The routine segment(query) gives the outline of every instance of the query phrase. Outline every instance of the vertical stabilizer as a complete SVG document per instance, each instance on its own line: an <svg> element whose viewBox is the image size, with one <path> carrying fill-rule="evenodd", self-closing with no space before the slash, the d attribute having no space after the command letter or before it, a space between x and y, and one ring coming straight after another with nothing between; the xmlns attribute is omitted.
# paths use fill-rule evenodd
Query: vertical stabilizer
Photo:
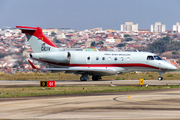
<svg viewBox="0 0 180 120"><path fill-rule="evenodd" d="M31 46L34 53L41 52L56 51L58 51L58 48L44 35L41 28L39 27L33 27L21 26L17 26L15 27L23 31L21 32L24 33L25 33L29 43L30 43Z"/></svg>

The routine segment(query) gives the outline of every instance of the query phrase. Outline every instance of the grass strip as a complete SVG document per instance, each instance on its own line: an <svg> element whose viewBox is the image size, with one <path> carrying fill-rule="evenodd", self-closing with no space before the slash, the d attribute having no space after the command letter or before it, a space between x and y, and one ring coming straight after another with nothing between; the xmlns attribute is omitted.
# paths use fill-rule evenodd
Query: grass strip
<svg viewBox="0 0 180 120"><path fill-rule="evenodd" d="M60 73L48 73L50 72L42 73L38 73L29 72L27 73L19 72L13 75L9 74L6 74L2 72L0 72L0 80L79 80L81 76L82 75L77 75L77 76L73 74L67 74L59 72ZM155 73L149 72L145 73L143 72L139 73L131 72L133 73L128 73L122 74L115 76L116 75L108 76L102 76L102 79L105 80L138 80L143 78L145 80L157 80L159 75L159 73ZM171 73L164 73L162 76L164 81L165 80L179 80L180 78L180 72L175 72ZM91 76L90 79L91 81Z"/></svg>
<svg viewBox="0 0 180 120"><path fill-rule="evenodd" d="M168 85L166 86L147 86L149 87L144 86L140 87L140 86L105 86L71 86L55 87L51 89L52 88L45 88L43 91L42 87L23 87L5 88L0 88L0 96L1 98L12 97L16 97L33 96L50 95L57 95L74 94L92 93L113 92L124 91L148 90L152 90L163 89L178 88L180 87L177 85Z"/></svg>

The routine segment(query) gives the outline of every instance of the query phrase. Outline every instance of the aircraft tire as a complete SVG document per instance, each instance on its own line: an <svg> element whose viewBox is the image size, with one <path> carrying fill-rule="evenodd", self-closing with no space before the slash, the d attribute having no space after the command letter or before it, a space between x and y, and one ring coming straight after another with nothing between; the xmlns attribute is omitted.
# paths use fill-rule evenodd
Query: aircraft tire
<svg viewBox="0 0 180 120"><path fill-rule="evenodd" d="M98 78L94 76L92 78L93 81L98 81Z"/></svg>
<svg viewBox="0 0 180 120"><path fill-rule="evenodd" d="M97 81L101 78L98 76L92 76L92 80L95 81Z"/></svg>
<svg viewBox="0 0 180 120"><path fill-rule="evenodd" d="M82 75L80 78L81 81L87 81Z"/></svg>
<svg viewBox="0 0 180 120"><path fill-rule="evenodd" d="M159 82L160 81L163 80L163 77L158 77Z"/></svg>

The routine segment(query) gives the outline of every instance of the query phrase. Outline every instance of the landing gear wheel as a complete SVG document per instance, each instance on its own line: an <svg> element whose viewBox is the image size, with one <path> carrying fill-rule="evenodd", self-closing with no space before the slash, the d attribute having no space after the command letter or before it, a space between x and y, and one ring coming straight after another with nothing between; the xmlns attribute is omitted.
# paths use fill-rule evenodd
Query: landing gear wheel
<svg viewBox="0 0 180 120"><path fill-rule="evenodd" d="M97 80L102 79L101 76L92 76L92 80L95 81L99 81Z"/></svg>
<svg viewBox="0 0 180 120"><path fill-rule="evenodd" d="M163 77L158 77L159 82L160 81L163 80Z"/></svg>
<svg viewBox="0 0 180 120"><path fill-rule="evenodd" d="M80 78L81 81L85 81L89 80L89 74L87 73L83 73L81 77Z"/></svg>
<svg viewBox="0 0 180 120"><path fill-rule="evenodd" d="M162 73L163 72L158 72L160 73L158 79L159 81L163 80Z"/></svg>
<svg viewBox="0 0 180 120"><path fill-rule="evenodd" d="M92 80L94 81L98 81L98 78L96 76L92 76Z"/></svg>
<svg viewBox="0 0 180 120"><path fill-rule="evenodd" d="M80 78L81 81L87 81L82 75Z"/></svg>

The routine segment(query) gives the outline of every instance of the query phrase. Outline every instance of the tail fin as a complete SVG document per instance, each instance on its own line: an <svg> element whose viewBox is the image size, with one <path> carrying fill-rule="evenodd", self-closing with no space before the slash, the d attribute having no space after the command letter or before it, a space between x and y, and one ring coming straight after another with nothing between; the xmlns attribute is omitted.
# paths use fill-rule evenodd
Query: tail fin
<svg viewBox="0 0 180 120"><path fill-rule="evenodd" d="M58 48L44 35L41 28L39 27L33 27L21 26L17 26L15 27L23 31L21 32L24 33L25 33L29 43L30 43L31 46L34 53L41 52L54 51L58 51Z"/></svg>

